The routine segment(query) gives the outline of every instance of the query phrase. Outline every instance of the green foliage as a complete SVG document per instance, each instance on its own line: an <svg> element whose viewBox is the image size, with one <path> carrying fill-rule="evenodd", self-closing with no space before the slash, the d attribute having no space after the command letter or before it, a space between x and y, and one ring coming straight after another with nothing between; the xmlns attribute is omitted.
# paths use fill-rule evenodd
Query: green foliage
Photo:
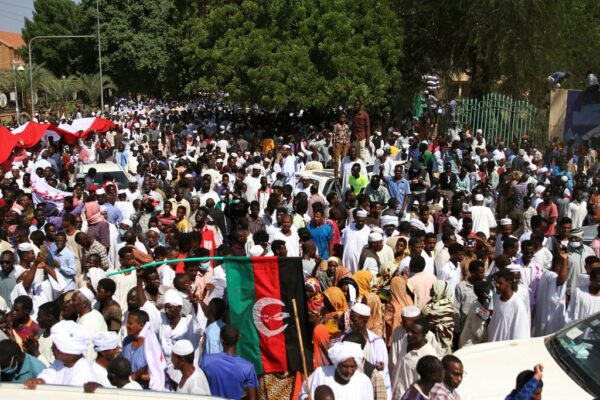
<svg viewBox="0 0 600 400"><path fill-rule="evenodd" d="M117 90L117 87L109 76L103 74L102 83L99 74L81 74L78 79L78 89L84 94L90 105L96 106L100 104L101 90Z"/></svg>
<svg viewBox="0 0 600 400"><path fill-rule="evenodd" d="M208 1L206 14L197 19L185 57L194 78L187 87L188 92L199 90L226 90L233 100L247 105L254 104L277 108L321 108L346 104L358 99L373 107L381 107L389 103L400 83L399 63L401 55L402 31L389 1L368 0L360 2L344 0L325 1L311 0L300 2L282 0L267 2L246 0L237 2Z"/></svg>
<svg viewBox="0 0 600 400"><path fill-rule="evenodd" d="M79 35L80 7L71 0L35 0L32 20L26 18L24 27L22 31L23 38L27 44L32 37L50 35ZM49 71L58 76L67 76L75 73L80 63L80 48L84 47L82 40L87 44L93 39L42 39L34 41L32 47L32 56L34 63L43 63ZM24 59L28 58L27 46L20 51Z"/></svg>

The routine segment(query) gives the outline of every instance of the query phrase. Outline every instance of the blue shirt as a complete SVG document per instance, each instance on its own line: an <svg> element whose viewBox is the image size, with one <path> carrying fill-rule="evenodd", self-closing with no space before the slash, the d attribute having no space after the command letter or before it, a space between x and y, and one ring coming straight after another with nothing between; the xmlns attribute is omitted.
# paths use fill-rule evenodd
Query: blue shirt
<svg viewBox="0 0 600 400"><path fill-rule="evenodd" d="M253 364L237 355L232 355L223 352L215 354L209 354L203 357L201 368L204 372L208 381L212 396L219 396L231 399L240 399L245 388L258 388L258 383L256 373Z"/></svg>
<svg viewBox="0 0 600 400"><path fill-rule="evenodd" d="M528 400L532 398L540 383L537 379L531 378L517 393L516 389L511 392L504 400Z"/></svg>
<svg viewBox="0 0 600 400"><path fill-rule="evenodd" d="M408 181L403 178L397 181L396 181L394 177L386 177L386 183L391 197L397 199L399 204L398 203L398 208L402 208L405 200L406 196L410 195L410 185Z"/></svg>
<svg viewBox="0 0 600 400"><path fill-rule="evenodd" d="M74 279L77 272L76 258L73 252L65 246L59 253L56 244L53 243L50 247L50 251L52 258L60 263L60 268L56 272L61 274L64 278L66 282L66 285L62 292L65 292L75 290L75 281Z"/></svg>
<svg viewBox="0 0 600 400"><path fill-rule="evenodd" d="M29 354L25 353L25 357L22 365L18 372L15 374L11 380L12 383L22 383L30 379L36 378L38 374L46 368L42 362Z"/></svg>
<svg viewBox="0 0 600 400"><path fill-rule="evenodd" d="M325 260L329 258L329 242L331 242L333 238L333 230L329 224L325 223L318 227L311 222L307 227L311 235L311 239L317 247L318 253L321 257L321 258Z"/></svg>
<svg viewBox="0 0 600 400"><path fill-rule="evenodd" d="M131 371L135 372L143 368L148 366L145 354L145 344L142 344L139 348L135 349L133 347L133 341L132 337L128 336L123 341L122 356L131 362ZM145 389L149 389L149 382L138 382Z"/></svg>
<svg viewBox="0 0 600 400"><path fill-rule="evenodd" d="M223 351L222 346L220 339L220 333L221 329L225 324L222 320L217 320L206 327L202 352L203 355L220 353Z"/></svg>
<svg viewBox="0 0 600 400"><path fill-rule="evenodd" d="M123 220L123 216L121 211L116 207L113 205L109 203L104 203L103 205L106 209L107 212L108 222L113 224L117 226L118 228L119 223Z"/></svg>

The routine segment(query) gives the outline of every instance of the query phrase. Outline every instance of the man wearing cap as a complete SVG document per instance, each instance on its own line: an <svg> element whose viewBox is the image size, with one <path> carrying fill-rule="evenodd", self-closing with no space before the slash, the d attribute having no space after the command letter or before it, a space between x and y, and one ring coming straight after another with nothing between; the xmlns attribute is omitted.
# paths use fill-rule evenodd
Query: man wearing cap
<svg viewBox="0 0 600 400"><path fill-rule="evenodd" d="M174 369L180 371L181 375L181 379L177 383L176 393L198 395L210 395L210 388L204 372L199 368L194 365L194 356L195 350L190 340L178 340L173 346L171 357Z"/></svg>
<svg viewBox="0 0 600 400"><path fill-rule="evenodd" d="M388 265L394 258L393 250L383 242L383 236L381 233L372 231L368 237L368 245L364 247L360 255L358 264L360 269L367 270L374 276L378 276L382 267Z"/></svg>
<svg viewBox="0 0 600 400"><path fill-rule="evenodd" d="M382 338L367 328L368 321L371 315L371 310L369 306L363 303L355 303L352 307L350 315L350 323L353 331L357 332L364 337L366 343L363 352L364 358L382 372L384 379L384 383L389 396L391 396L391 385L388 367L388 354L385 342Z"/></svg>
<svg viewBox="0 0 600 400"><path fill-rule="evenodd" d="M74 308L78 315L77 323L83 327L89 334L90 342L89 340L90 346L86 357L91 361L95 360L96 354L93 350L92 343L92 338L96 333L108 330L103 315L98 311L92 308L92 302L94 301L95 297L92 291L86 287L84 287L77 290L72 297L72 303Z"/></svg>
<svg viewBox="0 0 600 400"><path fill-rule="evenodd" d="M363 267L359 263L360 256L364 247L368 244L368 237L371 232L371 228L364 223L368 215L367 211L360 209L355 210L356 215L354 221L343 230L341 240L343 247L344 245L343 256L343 265L354 273Z"/></svg>
<svg viewBox="0 0 600 400"><path fill-rule="evenodd" d="M358 343L349 342L335 343L328 351L328 357L334 365L318 367L308 378L308 386L311 393L311 398L315 398L315 391L319 386L324 385L330 387L333 392L336 399L353 400L374 400L373 389L370 379L363 372L357 370L363 359L363 351ZM309 398L304 384L299 399L304 400Z"/></svg>
<svg viewBox="0 0 600 400"><path fill-rule="evenodd" d="M392 348L390 352L390 370L393 399L400 399L413 382L418 379L418 374L416 368L418 361L423 357L429 355L438 357L438 353L429 341L430 326L426 319L420 315L420 311L412 306L403 308L402 327L397 327L393 334L393 341ZM408 317L411 321L405 323L405 319L404 315L413 315L413 317ZM410 308L405 312L406 308Z"/></svg>
<svg viewBox="0 0 600 400"><path fill-rule="evenodd" d="M497 235L495 243L495 256L502 254L503 250L503 244L506 239L510 237L511 238L518 239L512 235L513 227L511 218L502 218L500 221L500 225L501 229L500 234Z"/></svg>
<svg viewBox="0 0 600 400"><path fill-rule="evenodd" d="M488 238L490 235L490 229L493 229L497 227L496 219L491 209L487 207L483 206L484 196L479 193L475 195L473 205L469 209L473 221L473 225L472 232L483 232Z"/></svg>
<svg viewBox="0 0 600 400"><path fill-rule="evenodd" d="M567 246L569 270L569 279L567 287L567 294L570 295L578 285L579 276L586 273L585 266L585 260L587 257L594 256L595 254L592 248L583 243L583 228L577 228L570 231L568 235L568 242Z"/></svg>
<svg viewBox="0 0 600 400"><path fill-rule="evenodd" d="M57 385L78 386L82 387L86 382L95 382L96 378L95 374L91 366L84 356L88 350L90 342L89 334L84 327L72 321L67 320L63 320L54 325L51 330L51 336L53 343L53 351L56 358L54 362L40 373L37 378L31 379L25 382L26 389L34 389L40 384L50 384Z"/></svg>
<svg viewBox="0 0 600 400"><path fill-rule="evenodd" d="M121 342L117 333L109 331L99 331L92 338L93 348L97 355L96 359L92 364L92 369L94 370L96 377L96 382L105 387L111 387L110 381L108 380L107 371L108 366L111 361L120 354L120 348Z"/></svg>

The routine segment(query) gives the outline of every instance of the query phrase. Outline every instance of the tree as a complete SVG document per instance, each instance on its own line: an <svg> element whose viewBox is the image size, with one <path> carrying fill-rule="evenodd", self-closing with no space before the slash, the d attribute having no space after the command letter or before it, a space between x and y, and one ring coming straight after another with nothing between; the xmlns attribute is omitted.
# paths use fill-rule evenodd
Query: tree
<svg viewBox="0 0 600 400"><path fill-rule="evenodd" d="M101 85L100 74L81 74L79 77L79 89L83 92L90 103L90 105L96 106L100 104L101 90L117 90L117 87L109 76L103 75Z"/></svg>
<svg viewBox="0 0 600 400"><path fill-rule="evenodd" d="M50 98L52 106L55 110L60 113L65 111L67 105L70 101L74 101L77 93L80 89L80 81L76 76L63 77L59 78L53 77L45 80L43 86L43 90L47 93Z"/></svg>
<svg viewBox="0 0 600 400"><path fill-rule="evenodd" d="M34 0L33 19L26 18L24 27L22 31L23 38L27 44L34 37L48 35L76 35L80 33L80 19L79 6L70 0ZM81 40L94 40L92 39L41 39L33 43L32 50L32 56L35 63L43 63L49 71L58 76L75 74L80 64L80 57L82 45ZM21 50L23 58L27 60L28 54L26 47Z"/></svg>
<svg viewBox="0 0 600 400"><path fill-rule="evenodd" d="M400 84L399 62L401 58L402 30L389 1L366 0L361 2L346 0L293 2L283 0L267 2L245 0L234 2L208 1L203 15L194 19L196 27L186 47L186 61L193 79L187 87L187 92L226 90L232 100L247 105L255 104L282 109L313 108L320 109L350 103L359 98L370 107L385 107L396 94Z"/></svg>

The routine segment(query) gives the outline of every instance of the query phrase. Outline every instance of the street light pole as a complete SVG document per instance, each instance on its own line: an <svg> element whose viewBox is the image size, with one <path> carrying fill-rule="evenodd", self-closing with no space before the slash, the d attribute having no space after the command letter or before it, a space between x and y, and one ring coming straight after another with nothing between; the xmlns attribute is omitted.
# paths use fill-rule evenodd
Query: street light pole
<svg viewBox="0 0 600 400"><path fill-rule="evenodd" d="M20 124L19 113L18 91L17 84L16 65L16 63L14 59L12 62L13 68L13 72L15 87L15 98L16 116L17 124Z"/></svg>
<svg viewBox="0 0 600 400"><path fill-rule="evenodd" d="M99 0L96 0L97 22L97 34L98 48L99 66L100 88L101 113L101 115L104 111L104 107L103 86L103 82L102 59L101 47L100 32L100 21L99 4Z"/></svg>
<svg viewBox="0 0 600 400"><path fill-rule="evenodd" d="M37 36L33 37L29 40L28 46L29 62L29 71L31 99L31 117L33 120L34 110L34 91L33 86L32 67L33 63L32 62L32 44L34 40L39 39L65 39L84 38L88 38L96 36L94 35L45 35L41 36Z"/></svg>

